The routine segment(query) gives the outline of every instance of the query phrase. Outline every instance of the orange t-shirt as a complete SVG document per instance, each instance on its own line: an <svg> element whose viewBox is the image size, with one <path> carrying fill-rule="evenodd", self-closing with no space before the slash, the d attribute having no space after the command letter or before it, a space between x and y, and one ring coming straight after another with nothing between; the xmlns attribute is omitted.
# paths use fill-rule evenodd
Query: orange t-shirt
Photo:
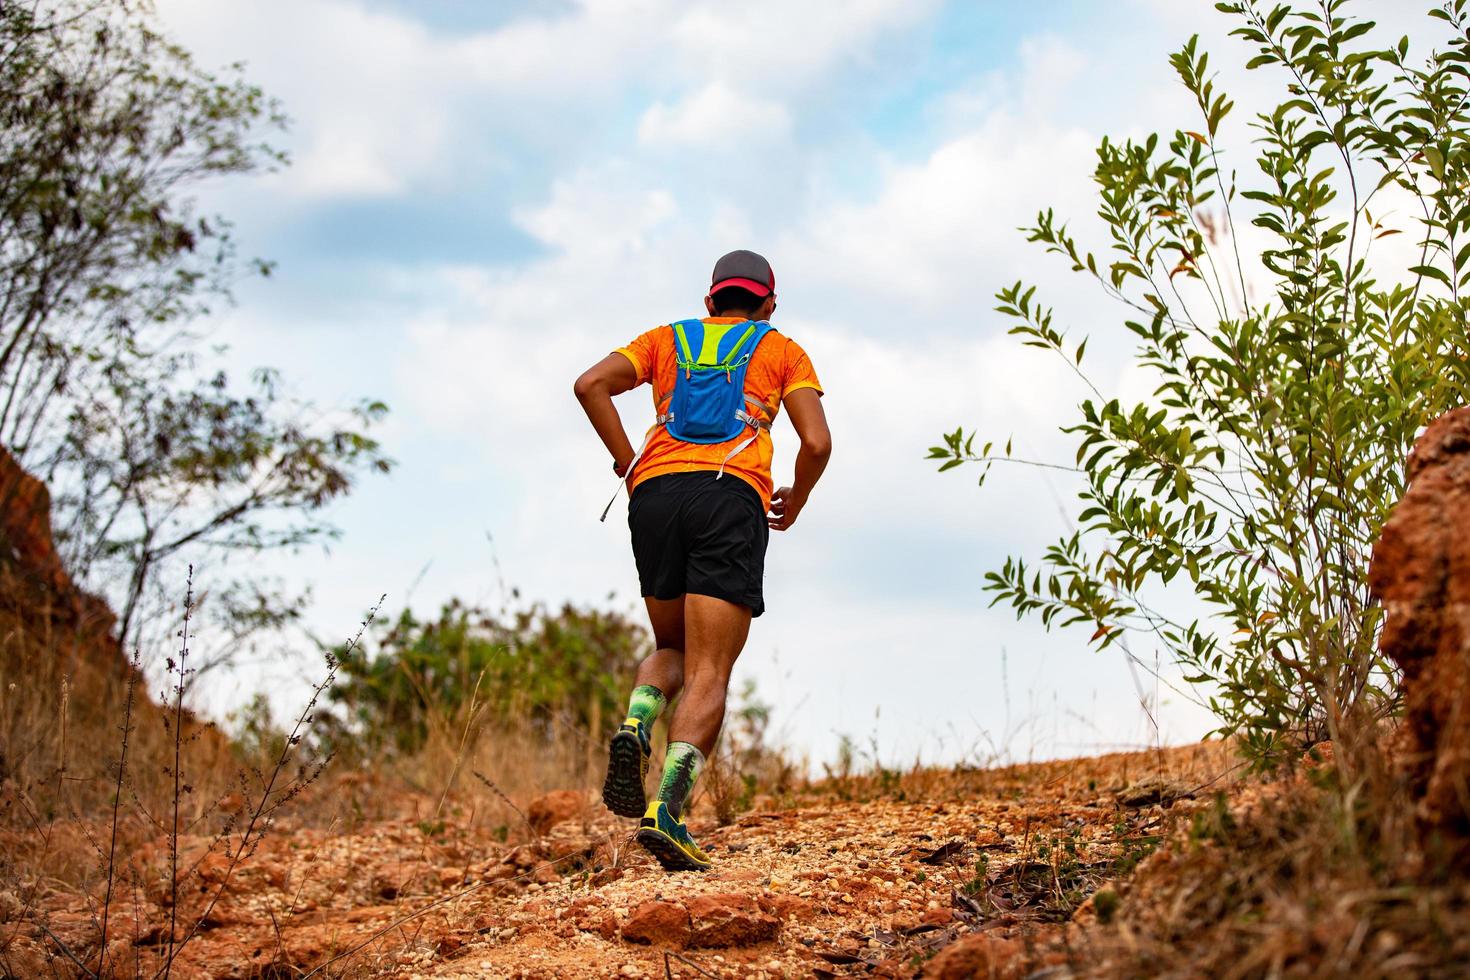
<svg viewBox="0 0 1470 980"><path fill-rule="evenodd" d="M808 388L823 392L808 355L796 342L773 330L761 340L747 368L745 391L764 406L766 419L773 422L783 399L792 391ZM750 435L747 430L725 444L699 444L683 442L673 437L665 428L655 429L635 468L631 489L654 477L674 473L718 469L728 453ZM675 335L671 325L665 325L646 332L616 352L627 357L637 372L638 384L652 382L655 414L672 395L677 372ZM755 441L724 464L726 473L738 476L754 488L768 509L773 488L772 467L773 445L770 431L762 426ZM705 324L734 324L744 322L742 317L705 317Z"/></svg>

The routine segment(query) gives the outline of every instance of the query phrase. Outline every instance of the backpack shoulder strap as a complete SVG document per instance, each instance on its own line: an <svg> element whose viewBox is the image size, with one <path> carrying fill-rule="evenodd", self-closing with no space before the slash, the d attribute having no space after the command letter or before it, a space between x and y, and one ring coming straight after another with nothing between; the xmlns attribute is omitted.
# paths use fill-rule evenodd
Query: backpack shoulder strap
<svg viewBox="0 0 1470 980"><path fill-rule="evenodd" d="M692 366L696 361L697 352L702 349L704 334L704 322L696 317L673 322L670 326L674 334L676 361L683 367Z"/></svg>
<svg viewBox="0 0 1470 980"><path fill-rule="evenodd" d="M750 346L750 351L752 355L766 335L772 332L779 332L776 327L768 321L755 321L755 334Z"/></svg>
<svg viewBox="0 0 1470 980"><path fill-rule="evenodd" d="M715 479L721 479L729 462L756 441L762 429L770 430L775 415L770 410L746 392L742 398L743 405L735 410L736 419L751 429L749 435L730 450L721 462ZM741 373L742 384L745 372L759 345L766 335L776 329L767 321L746 321L744 333L728 354L725 363ZM751 406L757 406L760 410L769 414L769 419L745 410Z"/></svg>

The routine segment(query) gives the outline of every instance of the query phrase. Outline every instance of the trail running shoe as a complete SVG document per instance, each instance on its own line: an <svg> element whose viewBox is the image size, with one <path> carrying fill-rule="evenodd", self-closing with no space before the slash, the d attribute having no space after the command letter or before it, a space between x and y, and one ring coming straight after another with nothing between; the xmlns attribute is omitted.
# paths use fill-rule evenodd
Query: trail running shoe
<svg viewBox="0 0 1470 980"><path fill-rule="evenodd" d="M710 859L699 847L689 833L682 819L675 820L668 810L666 803L657 800L649 804L647 811L640 822L640 827L635 836L635 840L655 857L666 871L706 871L711 865Z"/></svg>
<svg viewBox="0 0 1470 980"><path fill-rule="evenodd" d="M609 762L603 790L603 800L608 809L619 816L637 818L643 815L647 804L644 787L651 752L645 727L637 718L628 718L612 738L609 747Z"/></svg>

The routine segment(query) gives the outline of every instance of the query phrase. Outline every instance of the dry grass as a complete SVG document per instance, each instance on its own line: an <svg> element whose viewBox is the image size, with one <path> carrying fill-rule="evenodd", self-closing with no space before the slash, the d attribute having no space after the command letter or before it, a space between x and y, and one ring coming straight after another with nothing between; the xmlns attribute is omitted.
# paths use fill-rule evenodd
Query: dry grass
<svg viewBox="0 0 1470 980"><path fill-rule="evenodd" d="M0 722L6 737L0 800L0 831L5 843L0 865L0 969L17 976L10 962L24 950L32 967L38 962L82 976L112 976L121 957L135 957L118 922L129 912L131 933L160 935L165 977L178 952L206 928L214 908L285 808L316 780L324 765L304 755L303 741L317 702L336 669L316 688L293 728L282 735L278 755L264 765L251 765L216 727L196 718L183 704L191 669L189 651L192 583L186 600L180 647L168 662L169 687L156 702L148 696L139 664L125 662L109 634L113 620L99 601L74 592L53 604L50 591L8 568L0 570L0 627L6 636L0 654ZM75 949L56 936L47 922L70 895L86 896L90 928ZM161 863L142 857L162 853ZM149 897L148 912L137 896Z"/></svg>
<svg viewBox="0 0 1470 980"><path fill-rule="evenodd" d="M1470 881L1425 857L1406 799L1402 777L1379 739L1365 739L1351 759L1332 758L1329 751L1311 753L1300 771L1284 779L1248 784L1232 797L1222 795L1171 836L1124 887L1117 912L1072 938L1072 963L1085 975L1209 976L1226 978L1259 976L1460 977L1470 962Z"/></svg>
<svg viewBox="0 0 1470 980"><path fill-rule="evenodd" d="M339 760L316 790L303 797L297 818L306 825L325 826L336 822L349 829L376 821L409 819L431 824L446 820L461 821L496 830L503 840L523 835L526 810L532 800L552 789L571 789L589 793L601 784L603 760L588 756L588 733L563 730L551 738L509 724L464 740L439 738L432 734L421 749L411 755L372 759Z"/></svg>
<svg viewBox="0 0 1470 980"><path fill-rule="evenodd" d="M137 818L123 821L130 829L170 809L174 796L171 770L175 739L170 719L143 687L141 672L122 658L105 635L107 623L73 623L27 603L27 593L0 580L0 712L0 828L22 838L53 822L87 820L109 814L117 794L117 764L123 748L123 723L132 697L128 742L128 773L123 798ZM184 801L182 817L193 824L205 818L214 801L230 791L238 764L226 737L186 712L180 737L188 747L191 792ZM54 858L64 864L76 859L59 853Z"/></svg>

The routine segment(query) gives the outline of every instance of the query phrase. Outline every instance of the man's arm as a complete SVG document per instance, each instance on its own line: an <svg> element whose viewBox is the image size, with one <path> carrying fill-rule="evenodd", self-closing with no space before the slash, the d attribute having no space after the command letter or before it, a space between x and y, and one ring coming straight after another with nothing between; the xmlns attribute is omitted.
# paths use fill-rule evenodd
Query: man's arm
<svg viewBox="0 0 1470 980"><path fill-rule="evenodd" d="M620 476L626 476L628 466L634 455L634 450L612 400L613 396L629 390L639 384L637 371L629 358L620 353L612 353L579 376L574 385L574 392L594 428L613 458L615 472Z"/></svg>
<svg viewBox="0 0 1470 980"><path fill-rule="evenodd" d="M768 522L770 529L784 531L793 525L807 501L811 492L827 465L831 449L831 438L819 392L812 388L802 388L788 393L783 402L801 442L795 465L795 478L792 486L780 488L772 495L771 512Z"/></svg>

